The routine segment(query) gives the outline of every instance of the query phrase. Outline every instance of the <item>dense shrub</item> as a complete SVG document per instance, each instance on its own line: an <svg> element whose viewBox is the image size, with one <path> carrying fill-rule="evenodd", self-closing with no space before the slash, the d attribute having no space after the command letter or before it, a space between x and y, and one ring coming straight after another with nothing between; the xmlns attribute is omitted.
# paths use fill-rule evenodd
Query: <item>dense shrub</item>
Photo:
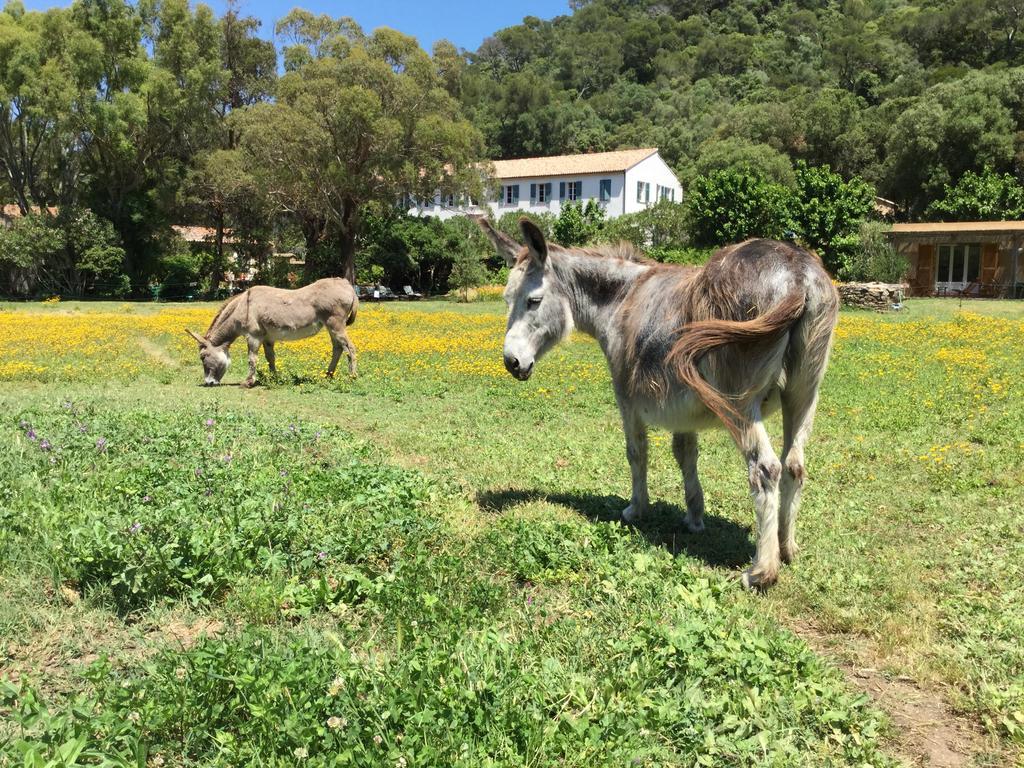
<svg viewBox="0 0 1024 768"><path fill-rule="evenodd" d="M53 216L47 213L32 213L16 218L8 228L0 227L0 274L6 273L6 285L1 289L9 293L32 294L53 294L76 297L90 295L119 297L127 294L130 288L129 277L123 272L125 252L111 223L100 218L87 209L66 209Z"/></svg>

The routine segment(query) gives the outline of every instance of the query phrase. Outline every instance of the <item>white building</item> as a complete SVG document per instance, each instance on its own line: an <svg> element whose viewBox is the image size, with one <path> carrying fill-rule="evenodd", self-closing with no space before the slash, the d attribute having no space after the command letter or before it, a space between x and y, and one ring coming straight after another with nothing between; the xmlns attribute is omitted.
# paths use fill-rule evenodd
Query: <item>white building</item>
<svg viewBox="0 0 1024 768"><path fill-rule="evenodd" d="M597 201L604 209L608 218L642 210L662 199L682 201L682 188L674 173L659 155L656 147L597 153L493 161L493 182L497 195L486 203L494 216L499 217L510 211L558 214L565 203L571 201L585 205L590 200ZM484 208L477 204L465 205L454 196L437 194L432 201L413 206L409 212L414 215L448 218L459 215L485 212Z"/></svg>

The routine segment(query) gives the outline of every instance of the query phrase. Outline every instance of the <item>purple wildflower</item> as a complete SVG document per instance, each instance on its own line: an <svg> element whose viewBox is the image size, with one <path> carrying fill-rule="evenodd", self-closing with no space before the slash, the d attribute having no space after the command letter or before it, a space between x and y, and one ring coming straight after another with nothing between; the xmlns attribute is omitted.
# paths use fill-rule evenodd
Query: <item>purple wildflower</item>
<svg viewBox="0 0 1024 768"><path fill-rule="evenodd" d="M152 500L150 495L146 494L142 499L143 503L148 503Z"/></svg>
<svg viewBox="0 0 1024 768"><path fill-rule="evenodd" d="M205 426L210 427L214 426L215 422L215 420L211 418L207 418L205 422Z"/></svg>
<svg viewBox="0 0 1024 768"><path fill-rule="evenodd" d="M286 477L288 474L287 470L281 470L279 474L280 474L281 477Z"/></svg>
<svg viewBox="0 0 1024 768"><path fill-rule="evenodd" d="M203 476L203 472L202 468L197 467L194 471L195 476L196 478L200 478Z"/></svg>
<svg viewBox="0 0 1024 768"><path fill-rule="evenodd" d="M35 431L31 428L29 428L26 433L26 437L31 441L36 441L36 435Z"/></svg>
<svg viewBox="0 0 1024 768"><path fill-rule="evenodd" d="M79 426L79 432L85 434L88 430L88 428L86 424L82 423Z"/></svg>
<svg viewBox="0 0 1024 768"><path fill-rule="evenodd" d="M230 463L233 459L233 455L229 452L222 457L222 461L226 463Z"/></svg>
<svg viewBox="0 0 1024 768"><path fill-rule="evenodd" d="M19 426L22 430L26 430L30 427L30 423L23 419L19 421Z"/></svg>
<svg viewBox="0 0 1024 768"><path fill-rule="evenodd" d="M322 561L326 559L328 555L325 551L319 551L317 555L317 560Z"/></svg>
<svg viewBox="0 0 1024 768"><path fill-rule="evenodd" d="M72 409L73 405L74 404L70 401L65 401L62 406L66 409Z"/></svg>
<svg viewBox="0 0 1024 768"><path fill-rule="evenodd" d="M44 451L49 451L51 448L51 444L47 439L43 438L39 444L40 449Z"/></svg>
<svg viewBox="0 0 1024 768"><path fill-rule="evenodd" d="M130 526L129 530L129 534L134 535L138 533L142 528L142 524L137 521Z"/></svg>
<svg viewBox="0 0 1024 768"><path fill-rule="evenodd" d="M108 441L103 437L99 437L96 441L95 445L97 450L101 452L105 452L108 445Z"/></svg>

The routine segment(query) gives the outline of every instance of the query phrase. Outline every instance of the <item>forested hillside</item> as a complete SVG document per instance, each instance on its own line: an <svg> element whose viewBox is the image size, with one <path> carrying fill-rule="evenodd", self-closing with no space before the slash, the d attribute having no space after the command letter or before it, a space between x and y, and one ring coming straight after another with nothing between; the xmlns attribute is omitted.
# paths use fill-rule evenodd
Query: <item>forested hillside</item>
<svg viewBox="0 0 1024 768"><path fill-rule="evenodd" d="M487 159L656 145L684 182L687 203L663 214L609 228L599 215L582 230L579 210L561 228L607 238L631 232L638 243L687 259L689 247L708 248L739 237L791 233L821 253L839 277L867 273L852 266L868 240L882 245L882 234L861 231L874 193L896 201L901 218L1024 218L1024 52L1018 38L1024 19L1024 0L785 2L658 0L573 0L571 12L546 22L532 17L496 33L471 53L441 41L428 53L400 30L363 30L352 20L292 10L270 31L232 5L223 16L187 0L77 0L69 7L31 13L11 0L0 13L0 202L8 206L0 230L0 293L20 295L149 295L156 285L215 295L235 250L266 281L291 284L326 274L415 284L431 291L446 291L454 263L479 260L465 227L407 219L395 203L411 196L483 194L478 164ZM196 248L173 236L172 223L212 227L213 243ZM275 253L296 254L305 265L297 276Z"/></svg>
<svg viewBox="0 0 1024 768"><path fill-rule="evenodd" d="M849 0L845 2L728 0L576 0L574 12L547 22L534 18L498 32L473 53L460 96L496 158L654 145L685 180L714 169L740 165L757 169L779 181L791 182L793 160L830 165L845 176L861 175L914 217L966 171L986 167L1024 177L1024 50L1019 38L1024 21L1022 0L946 0L918 2Z"/></svg>

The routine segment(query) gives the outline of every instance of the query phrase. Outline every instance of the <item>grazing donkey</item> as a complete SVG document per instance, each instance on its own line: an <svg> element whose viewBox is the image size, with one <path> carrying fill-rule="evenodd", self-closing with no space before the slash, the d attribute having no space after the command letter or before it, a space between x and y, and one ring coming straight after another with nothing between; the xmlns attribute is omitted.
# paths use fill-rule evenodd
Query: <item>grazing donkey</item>
<svg viewBox="0 0 1024 768"><path fill-rule="evenodd" d="M326 278L295 290L256 286L231 298L221 306L204 337L186 328L187 333L198 342L200 359L203 365L206 386L219 385L230 363L229 347L238 336L245 335L248 347L249 374L242 386L251 388L255 383L257 354L262 343L271 373L277 372L274 345L278 341L296 340L315 335L325 325L332 340L333 352L327 375L332 377L343 350L347 354L350 374L356 374L356 351L346 332L346 326L355 322L358 300L350 282L340 278Z"/></svg>
<svg viewBox="0 0 1024 768"><path fill-rule="evenodd" d="M746 587L767 587L776 581L781 561L789 562L796 556L795 520L804 478L803 450L811 429L820 384L826 368L839 301L829 277L816 255L790 244L767 240L751 240L719 250L703 268L665 265L646 260L627 243L590 250L549 245L540 230L525 218L520 222L525 248L481 219L477 219L511 268L504 296L509 309L503 356L506 368L516 379L527 381L537 360L575 328L595 337L607 358L623 423L632 478L632 498L622 515L629 523L640 519L648 507L647 468L647 427L665 428L673 433L673 451L682 472L689 530L703 530L704 499L697 473L697 432L722 422L731 433L747 463L758 528L756 557L742 577ZM781 462L773 450L762 418L781 404L784 434Z"/></svg>

